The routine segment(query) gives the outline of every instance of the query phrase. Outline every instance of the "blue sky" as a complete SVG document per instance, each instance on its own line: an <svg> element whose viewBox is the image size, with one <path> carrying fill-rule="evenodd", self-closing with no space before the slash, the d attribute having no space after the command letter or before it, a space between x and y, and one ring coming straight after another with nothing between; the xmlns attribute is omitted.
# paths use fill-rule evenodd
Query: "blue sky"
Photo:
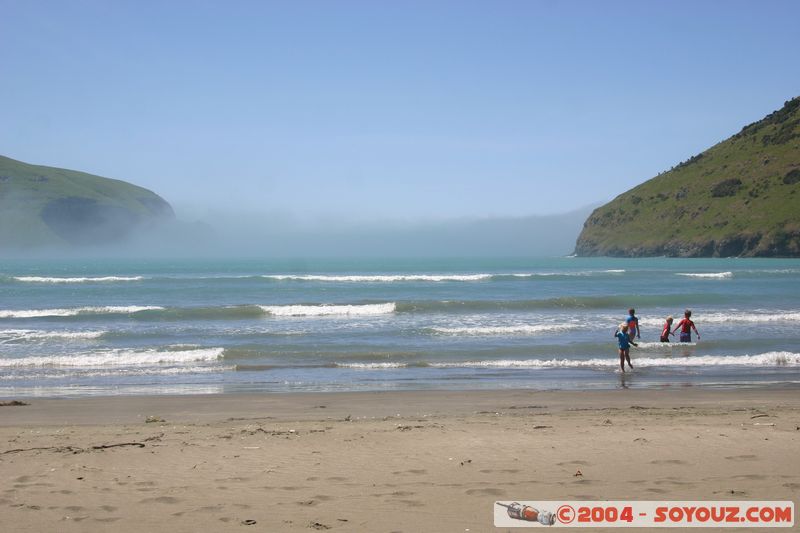
<svg viewBox="0 0 800 533"><path fill-rule="evenodd" d="M70 1L0 0L0 154L28 162L70 168L131 181L156 191L185 213L219 209L314 220L407 220L551 214L603 202L733 134L800 93L799 1L608 1L362 2L340 1Z"/></svg>

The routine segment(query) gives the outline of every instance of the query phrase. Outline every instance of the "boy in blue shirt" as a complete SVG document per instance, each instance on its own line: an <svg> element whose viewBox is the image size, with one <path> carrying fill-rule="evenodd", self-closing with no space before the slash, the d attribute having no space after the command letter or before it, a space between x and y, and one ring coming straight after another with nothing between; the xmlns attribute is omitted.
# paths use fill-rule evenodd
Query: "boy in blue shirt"
<svg viewBox="0 0 800 533"><path fill-rule="evenodd" d="M632 340L632 336L629 336L629 328L627 323L622 323L619 327L614 336L618 339L621 372L625 373L624 364L626 360L631 370L633 369L632 365L630 361L629 350L631 344L637 347L637 344Z"/></svg>

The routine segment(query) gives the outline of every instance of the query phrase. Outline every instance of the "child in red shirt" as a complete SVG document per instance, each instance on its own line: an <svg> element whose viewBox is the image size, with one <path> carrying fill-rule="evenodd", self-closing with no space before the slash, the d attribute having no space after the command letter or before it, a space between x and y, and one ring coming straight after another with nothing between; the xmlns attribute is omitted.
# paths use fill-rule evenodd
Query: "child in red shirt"
<svg viewBox="0 0 800 533"><path fill-rule="evenodd" d="M670 331L673 321L673 316L668 316L665 323L661 333L660 342L670 342L669 336L674 334Z"/></svg>
<svg viewBox="0 0 800 533"><path fill-rule="evenodd" d="M680 327L681 331L680 338L680 342L691 342L691 330L693 329L697 335L698 339L700 339L700 335L696 328L694 323L691 319L692 311L687 309L685 312L684 317L678 324L672 332L674 334Z"/></svg>

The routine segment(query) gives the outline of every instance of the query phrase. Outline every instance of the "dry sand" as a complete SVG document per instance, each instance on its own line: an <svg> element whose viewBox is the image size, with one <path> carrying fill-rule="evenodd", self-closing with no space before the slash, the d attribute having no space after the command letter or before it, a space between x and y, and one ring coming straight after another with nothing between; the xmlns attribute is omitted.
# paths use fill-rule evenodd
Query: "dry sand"
<svg viewBox="0 0 800 533"><path fill-rule="evenodd" d="M284 394L29 400L27 406L0 406L0 469L3 485L0 497L0 530L17 532L268 531L440 532L493 531L493 505L496 500L622 499L669 500L796 500L800 488L800 388L727 390L630 390L587 392L545 392L523 391Z"/></svg>

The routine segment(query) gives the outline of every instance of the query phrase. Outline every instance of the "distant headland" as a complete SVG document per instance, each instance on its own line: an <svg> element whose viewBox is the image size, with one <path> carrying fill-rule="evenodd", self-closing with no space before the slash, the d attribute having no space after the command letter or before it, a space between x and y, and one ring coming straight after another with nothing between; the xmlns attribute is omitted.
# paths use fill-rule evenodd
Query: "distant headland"
<svg viewBox="0 0 800 533"><path fill-rule="evenodd" d="M153 229L159 222L175 220L174 211L168 202L150 190L122 181L71 170L28 164L0 155L0 248L28 249L46 246L69 247L117 244L124 241L138 231Z"/></svg>
<svg viewBox="0 0 800 533"><path fill-rule="evenodd" d="M739 133L622 194L593 212L586 221L576 243L575 254L581 256L643 257L648 256L692 257L800 257L800 97L794 97L778 110L743 128Z"/></svg>

